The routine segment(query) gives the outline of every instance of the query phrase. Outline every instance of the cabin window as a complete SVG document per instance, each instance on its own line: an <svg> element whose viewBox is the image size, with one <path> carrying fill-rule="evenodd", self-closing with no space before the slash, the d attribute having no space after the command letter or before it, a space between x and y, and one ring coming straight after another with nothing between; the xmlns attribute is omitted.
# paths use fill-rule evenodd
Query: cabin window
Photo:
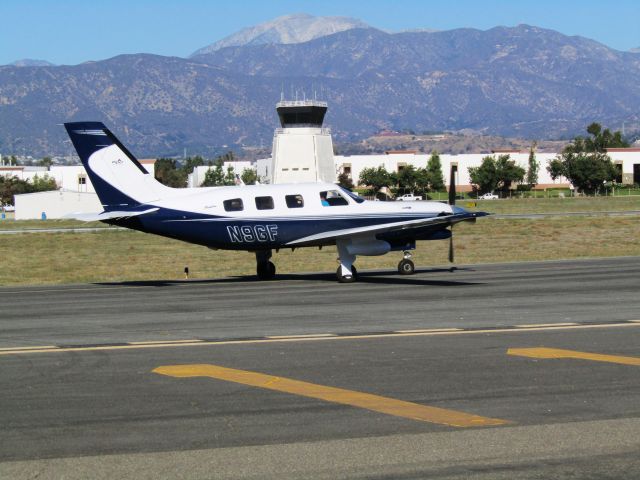
<svg viewBox="0 0 640 480"><path fill-rule="evenodd" d="M233 199L225 200L223 203L225 211L242 211L243 209L243 203L242 199L238 198Z"/></svg>
<svg viewBox="0 0 640 480"><path fill-rule="evenodd" d="M304 205L304 201L302 195L297 194L295 195L286 195L285 197L286 203L288 208L302 208Z"/></svg>
<svg viewBox="0 0 640 480"><path fill-rule="evenodd" d="M274 202L272 197L270 196L263 196L259 197L255 197L255 201L256 207L259 210L263 210L274 209Z"/></svg>
<svg viewBox="0 0 640 480"><path fill-rule="evenodd" d="M320 192L320 196L321 202L323 206L341 206L348 205L348 200L341 195L338 190L331 190L329 191L324 191Z"/></svg>

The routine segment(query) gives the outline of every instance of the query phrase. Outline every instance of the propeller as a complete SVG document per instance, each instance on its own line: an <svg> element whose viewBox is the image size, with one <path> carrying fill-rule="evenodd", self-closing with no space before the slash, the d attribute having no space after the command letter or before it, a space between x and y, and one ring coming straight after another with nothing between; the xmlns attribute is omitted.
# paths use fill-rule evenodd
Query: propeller
<svg viewBox="0 0 640 480"><path fill-rule="evenodd" d="M451 166L450 174L449 197L449 202L448 200L449 205L454 206L455 204L456 197L455 176L457 172L457 165L453 164Z"/></svg>
<svg viewBox="0 0 640 480"><path fill-rule="evenodd" d="M449 198L449 205L455 206L456 197L455 176L457 172L457 165L452 164L450 172ZM454 263L454 256L453 233L453 225L451 225L451 235L449 239L449 246L448 259L450 263Z"/></svg>

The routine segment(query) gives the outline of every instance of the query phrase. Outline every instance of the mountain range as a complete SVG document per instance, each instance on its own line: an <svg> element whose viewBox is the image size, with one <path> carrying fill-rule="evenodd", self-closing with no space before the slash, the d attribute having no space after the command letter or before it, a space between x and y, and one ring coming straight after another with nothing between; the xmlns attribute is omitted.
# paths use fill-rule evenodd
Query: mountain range
<svg viewBox="0 0 640 480"><path fill-rule="evenodd" d="M640 53L617 51L592 40L526 25L485 30L467 29L389 33L367 26L358 20L335 17L323 18L293 15L249 29L198 50L190 58L168 57L147 54L127 55L71 66L0 66L0 153L70 154L70 146L59 123L75 120L102 120L140 156L179 154L186 148L189 152L210 155L245 145L269 145L276 125L275 104L283 95L288 98L317 97L330 102L326 123L332 127L336 141L356 141L380 130L461 131L530 138L566 138L580 132L594 120L613 128L640 123Z"/></svg>

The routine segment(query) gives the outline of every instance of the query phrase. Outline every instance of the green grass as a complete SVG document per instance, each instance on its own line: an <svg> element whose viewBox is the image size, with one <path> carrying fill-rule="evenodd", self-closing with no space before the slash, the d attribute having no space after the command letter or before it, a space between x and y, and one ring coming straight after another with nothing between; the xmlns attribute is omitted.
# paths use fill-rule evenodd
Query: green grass
<svg viewBox="0 0 640 480"><path fill-rule="evenodd" d="M108 228L109 226L100 222L84 222L76 220L63 220L59 219L37 220L22 220L7 219L3 220L0 220L0 230L31 230L38 229L71 228L103 227Z"/></svg>
<svg viewBox="0 0 640 480"><path fill-rule="evenodd" d="M563 198L536 198L513 199L467 201L463 199L457 203L462 207L476 203L474 208L492 213L518 214L535 213L554 213L587 212L619 211L640 210L640 196L621 196L619 197L585 197Z"/></svg>
<svg viewBox="0 0 640 480"><path fill-rule="evenodd" d="M253 255L246 252L214 251L206 248L139 232L109 229L94 233L28 233L3 236L0 242L0 255L3 260L0 272L0 285L16 285L182 279L184 266L189 266L192 279L217 278L236 275L255 275L255 260ZM640 218L636 216L621 217L591 216L587 217L553 217L533 220L488 218L479 220L476 224L462 224L455 227L456 261L462 264L617 256L640 256ZM313 249L309 248L273 254L279 273L309 272L313 271L336 272L336 248ZM446 265L448 241L420 242L414 256L416 265L426 267ZM395 270L402 255L398 252L379 257L358 257L357 264L360 270L375 269Z"/></svg>

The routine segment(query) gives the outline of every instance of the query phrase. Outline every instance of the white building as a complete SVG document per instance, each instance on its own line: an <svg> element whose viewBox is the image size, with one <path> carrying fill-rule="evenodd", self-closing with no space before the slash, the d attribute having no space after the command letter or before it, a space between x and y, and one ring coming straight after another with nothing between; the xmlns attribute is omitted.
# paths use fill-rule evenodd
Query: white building
<svg viewBox="0 0 640 480"><path fill-rule="evenodd" d="M103 211L102 205L95 193L91 193L72 191L57 190L43 192L15 195L15 220L36 219L59 219L70 213L86 213L99 212Z"/></svg>
<svg viewBox="0 0 640 480"><path fill-rule="evenodd" d="M611 148L607 150L607 153L615 165L620 165L620 167L622 174L620 179L622 184L640 184L640 148L637 147L633 148Z"/></svg>
<svg viewBox="0 0 640 480"><path fill-rule="evenodd" d="M407 152L401 151L391 151L384 154L368 155L336 156L336 170L349 174L356 185L363 169L383 166L388 172L397 172L410 165L416 168L425 168L431 155L412 151ZM469 175L469 168L480 166L484 157L489 154L439 154L444 178L447 186L450 182L450 165L457 165L458 169L456 184L457 191L471 191L472 187ZM569 182L563 178L553 180L546 169L548 163L556 157L557 153L550 153L536 152L536 159L539 165L538 178L538 184L536 188L540 189L556 187L570 187ZM529 151L519 151L502 150L495 151L494 155L507 154L520 166L527 169L528 163Z"/></svg>
<svg viewBox="0 0 640 480"><path fill-rule="evenodd" d="M41 166L0 166L0 175L8 178L11 177L16 177L21 180L32 181L35 176L37 176L41 178L49 173L47 167Z"/></svg>
<svg viewBox="0 0 640 480"><path fill-rule="evenodd" d="M371 155L336 156L336 169L340 172L344 172L350 175L355 184L358 180L361 172L365 168L384 166L388 172L397 172L409 164L417 168L425 168L431 154L415 152L402 152L392 151L385 154ZM458 165L458 172L456 180L456 190L461 191L471 191L472 187L469 175L469 168L480 166L484 157L489 154L439 154L446 185L449 185L450 165ZM612 161L620 170L621 174L617 181L625 185L640 184L640 148L611 148L607 152ZM570 188L571 184L564 176L553 180L547 170L549 163L557 157L558 153L552 152L535 152L536 160L539 164L537 189L555 188L562 187ZM494 150L494 155L508 154L517 164L526 170L528 166L529 151L507 150Z"/></svg>

